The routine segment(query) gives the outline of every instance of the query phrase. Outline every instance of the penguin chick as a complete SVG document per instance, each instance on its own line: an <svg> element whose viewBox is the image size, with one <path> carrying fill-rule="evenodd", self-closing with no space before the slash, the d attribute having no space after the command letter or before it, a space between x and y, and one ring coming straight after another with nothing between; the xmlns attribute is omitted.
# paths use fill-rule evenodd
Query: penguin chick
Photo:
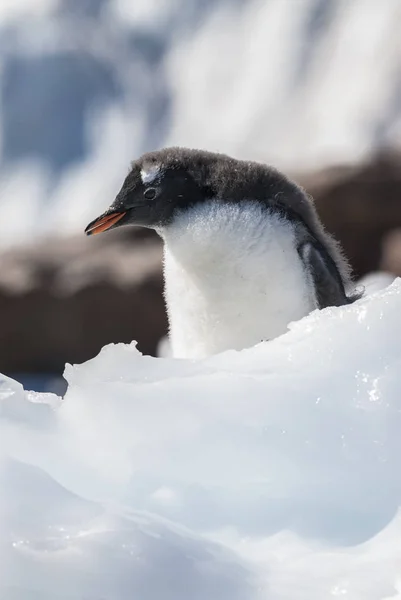
<svg viewBox="0 0 401 600"><path fill-rule="evenodd" d="M168 148L146 154L134 161L119 193L110 208L87 226L85 232L90 235L130 224L155 229L164 241L164 264L165 292L173 356L185 358L200 358L229 349L242 349L283 334L290 323L303 317L315 309L348 304L359 298L357 294L348 297L345 290L351 285L349 268L336 242L324 229L317 215L313 202L300 187L272 167L254 162L238 160L225 155L183 148Z"/></svg>

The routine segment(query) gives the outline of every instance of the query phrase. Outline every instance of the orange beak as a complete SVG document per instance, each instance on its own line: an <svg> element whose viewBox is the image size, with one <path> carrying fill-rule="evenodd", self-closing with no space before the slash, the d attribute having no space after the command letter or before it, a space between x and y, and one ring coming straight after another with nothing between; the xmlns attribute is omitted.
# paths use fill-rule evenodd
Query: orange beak
<svg viewBox="0 0 401 600"><path fill-rule="evenodd" d="M114 212L107 215L99 218L93 221L86 227L85 232L88 235L95 235L103 232L108 230L122 218L126 215L126 211L124 212Z"/></svg>

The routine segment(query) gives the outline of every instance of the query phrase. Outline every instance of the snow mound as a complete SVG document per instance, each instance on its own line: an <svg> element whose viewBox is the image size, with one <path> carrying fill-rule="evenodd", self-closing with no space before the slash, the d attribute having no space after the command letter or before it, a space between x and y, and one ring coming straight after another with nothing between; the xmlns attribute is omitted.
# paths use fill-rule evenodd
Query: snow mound
<svg viewBox="0 0 401 600"><path fill-rule="evenodd" d="M343 596L351 600L375 600L401 597L401 517L397 511L401 501L401 279L348 307L325 309L293 324L285 336L241 352L228 352L200 361L142 357L133 345L109 345L94 359L82 365L65 368L69 386L65 398L26 392L15 382L4 377L0 391L0 596L12 600L140 599L145 600L315 600Z"/></svg>

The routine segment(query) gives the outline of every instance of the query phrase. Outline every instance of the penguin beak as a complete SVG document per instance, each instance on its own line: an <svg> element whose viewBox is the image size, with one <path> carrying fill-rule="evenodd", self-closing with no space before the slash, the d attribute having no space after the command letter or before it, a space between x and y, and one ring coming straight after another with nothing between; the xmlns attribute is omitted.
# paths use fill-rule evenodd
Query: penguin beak
<svg viewBox="0 0 401 600"><path fill-rule="evenodd" d="M120 212L116 211L107 212L102 215L93 221L86 227L85 232L88 236L98 234L108 230L120 221L127 213L127 211Z"/></svg>

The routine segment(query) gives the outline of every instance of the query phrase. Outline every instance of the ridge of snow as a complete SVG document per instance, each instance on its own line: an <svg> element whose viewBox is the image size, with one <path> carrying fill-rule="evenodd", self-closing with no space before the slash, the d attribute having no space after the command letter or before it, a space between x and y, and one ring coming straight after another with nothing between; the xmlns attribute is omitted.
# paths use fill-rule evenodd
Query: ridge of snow
<svg viewBox="0 0 401 600"><path fill-rule="evenodd" d="M401 557L400 553L401 451L401 278L350 306L317 311L293 325L284 336L240 352L228 352L199 361L153 358L140 355L134 343L109 345L86 364L66 367L65 376L69 384L65 397L27 392L16 382L4 377L0 388L0 595L8 600L61 599L150 600L320 600L340 595L352 600L387 600L400 596Z"/></svg>

